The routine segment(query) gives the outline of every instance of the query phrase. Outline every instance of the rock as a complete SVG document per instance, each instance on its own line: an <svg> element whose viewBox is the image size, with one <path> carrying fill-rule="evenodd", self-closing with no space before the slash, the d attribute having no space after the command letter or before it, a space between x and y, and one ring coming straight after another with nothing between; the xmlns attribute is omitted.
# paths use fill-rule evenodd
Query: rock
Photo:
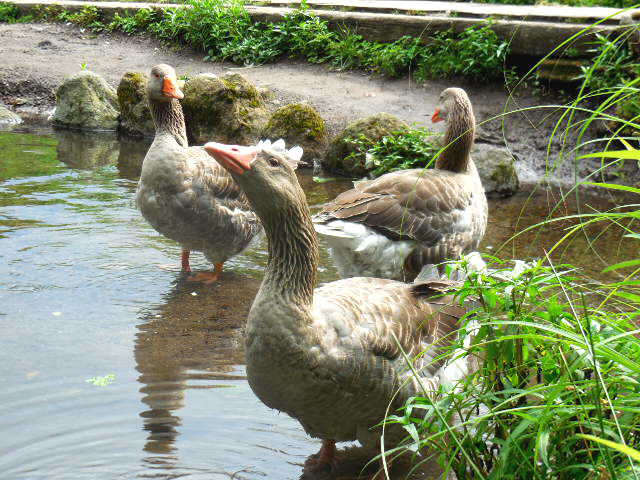
<svg viewBox="0 0 640 480"><path fill-rule="evenodd" d="M0 126L7 126L16 125L22 123L21 117L17 114L3 107L0 107Z"/></svg>
<svg viewBox="0 0 640 480"><path fill-rule="evenodd" d="M103 78L93 72L85 70L65 80L63 84L56 90L56 109L53 119L53 123L58 126L87 130L116 130L118 125L118 109L117 98L115 90L107 84Z"/></svg>
<svg viewBox="0 0 640 480"><path fill-rule="evenodd" d="M256 143L268 119L268 112L262 97L254 85L249 82L243 75L233 73L219 77L209 74L198 75L185 83L184 91L185 97L182 102L188 132L192 140L197 144L213 141L231 144L250 145Z"/></svg>
<svg viewBox="0 0 640 480"><path fill-rule="evenodd" d="M478 143L473 146L471 151L471 155L475 163L487 195L500 196L509 196L514 194L519 190L520 182L515 167L515 158L511 152L507 149L486 144Z"/></svg>
<svg viewBox="0 0 640 480"><path fill-rule="evenodd" d="M118 86L117 93L117 98L120 111L120 116L119 131L126 134L134 136L154 136L155 130L148 102L147 93L148 74L139 72L127 72L122 77Z"/></svg>
<svg viewBox="0 0 640 480"><path fill-rule="evenodd" d="M368 171L365 165L365 152L359 152L357 146L346 140L350 138L358 138L361 134L374 142L393 132L409 129L409 125L397 117L386 113L379 113L356 121L350 124L331 141L323 166L328 170L349 175L360 176L366 175Z"/></svg>
<svg viewBox="0 0 640 480"><path fill-rule="evenodd" d="M274 140L281 138L285 140L287 147L298 145L302 147L304 152L302 159L310 165L323 157L327 142L327 133L324 120L315 109L306 103L297 103L284 106L276 110L268 122L262 134L262 138Z"/></svg>

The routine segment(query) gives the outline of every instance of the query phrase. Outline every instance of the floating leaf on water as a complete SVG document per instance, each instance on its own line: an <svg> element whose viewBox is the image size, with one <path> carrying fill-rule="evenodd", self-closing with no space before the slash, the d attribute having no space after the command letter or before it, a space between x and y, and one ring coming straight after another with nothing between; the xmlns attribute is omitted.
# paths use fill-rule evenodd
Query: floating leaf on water
<svg viewBox="0 0 640 480"><path fill-rule="evenodd" d="M91 383L96 386L106 386L112 384L115 379L115 375L113 374L107 374L109 375L95 377L85 380L86 382Z"/></svg>
<svg viewBox="0 0 640 480"><path fill-rule="evenodd" d="M312 180L316 183L325 183L329 182L337 180L335 179L337 178L329 177L318 177L314 176Z"/></svg>

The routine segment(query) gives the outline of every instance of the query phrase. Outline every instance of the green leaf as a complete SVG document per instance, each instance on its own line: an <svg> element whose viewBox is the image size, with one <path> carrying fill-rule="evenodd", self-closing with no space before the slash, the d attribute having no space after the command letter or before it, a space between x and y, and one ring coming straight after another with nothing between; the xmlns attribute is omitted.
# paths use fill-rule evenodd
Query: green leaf
<svg viewBox="0 0 640 480"><path fill-rule="evenodd" d="M579 156L578 159L591 158L602 158L600 157L609 158L629 159L634 160L640 160L640 150L633 149L635 150L625 150L609 151L592 153Z"/></svg>
<svg viewBox="0 0 640 480"><path fill-rule="evenodd" d="M608 440L599 438L592 435L586 434L577 434L578 437L583 438L602 444L619 451L629 456L635 460L635 461L640 462L640 451L634 449L626 445L615 442Z"/></svg>

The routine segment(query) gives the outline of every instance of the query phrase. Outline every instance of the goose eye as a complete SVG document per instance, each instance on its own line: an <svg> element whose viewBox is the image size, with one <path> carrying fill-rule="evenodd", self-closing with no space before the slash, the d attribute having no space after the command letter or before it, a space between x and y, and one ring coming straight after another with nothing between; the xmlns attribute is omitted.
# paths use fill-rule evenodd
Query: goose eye
<svg viewBox="0 0 640 480"><path fill-rule="evenodd" d="M278 167L279 165L279 163L277 159L273 157L269 157L268 160L269 165L272 167Z"/></svg>

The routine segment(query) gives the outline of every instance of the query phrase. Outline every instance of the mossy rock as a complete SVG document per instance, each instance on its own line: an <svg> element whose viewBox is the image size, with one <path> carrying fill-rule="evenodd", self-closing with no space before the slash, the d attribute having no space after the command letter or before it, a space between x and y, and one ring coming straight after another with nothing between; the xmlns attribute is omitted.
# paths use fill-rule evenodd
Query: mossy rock
<svg viewBox="0 0 640 480"><path fill-rule="evenodd" d="M519 178L515 166L515 158L511 152L507 149L486 144L475 144L470 152L473 159L487 195L501 197L513 195L519 190L520 186Z"/></svg>
<svg viewBox="0 0 640 480"><path fill-rule="evenodd" d="M242 75L235 73L218 77L212 74L201 74L187 81L184 88L185 96L181 103L183 108L188 132L192 140L197 144L213 141L232 144L249 145L256 143L268 119L268 112L262 97L257 88Z"/></svg>
<svg viewBox="0 0 640 480"><path fill-rule="evenodd" d="M273 140L281 138L285 140L287 146L300 145L304 151L302 159L310 164L316 159L322 158L327 145L327 132L324 120L315 109L306 103L297 103L284 106L275 111L268 122L261 137Z"/></svg>
<svg viewBox="0 0 640 480"><path fill-rule="evenodd" d="M137 136L153 136L155 132L153 121L149 107L147 95L148 74L139 72L127 72L122 77L118 86L117 92L117 96L120 113L119 131L128 135Z"/></svg>
<svg viewBox="0 0 640 480"><path fill-rule="evenodd" d="M323 165L327 170L355 176L362 176L368 173L365 163L365 152L359 152L354 144L348 141L349 138L357 138L362 135L375 142L392 133L409 129L409 125L398 117L384 113L380 113L361 119L357 120L350 124L346 128L333 138L329 146Z"/></svg>
<svg viewBox="0 0 640 480"><path fill-rule="evenodd" d="M64 127L86 130L117 130L119 113L116 91L101 77L90 71L83 71L65 80L56 92L56 109L53 118L54 125Z"/></svg>

